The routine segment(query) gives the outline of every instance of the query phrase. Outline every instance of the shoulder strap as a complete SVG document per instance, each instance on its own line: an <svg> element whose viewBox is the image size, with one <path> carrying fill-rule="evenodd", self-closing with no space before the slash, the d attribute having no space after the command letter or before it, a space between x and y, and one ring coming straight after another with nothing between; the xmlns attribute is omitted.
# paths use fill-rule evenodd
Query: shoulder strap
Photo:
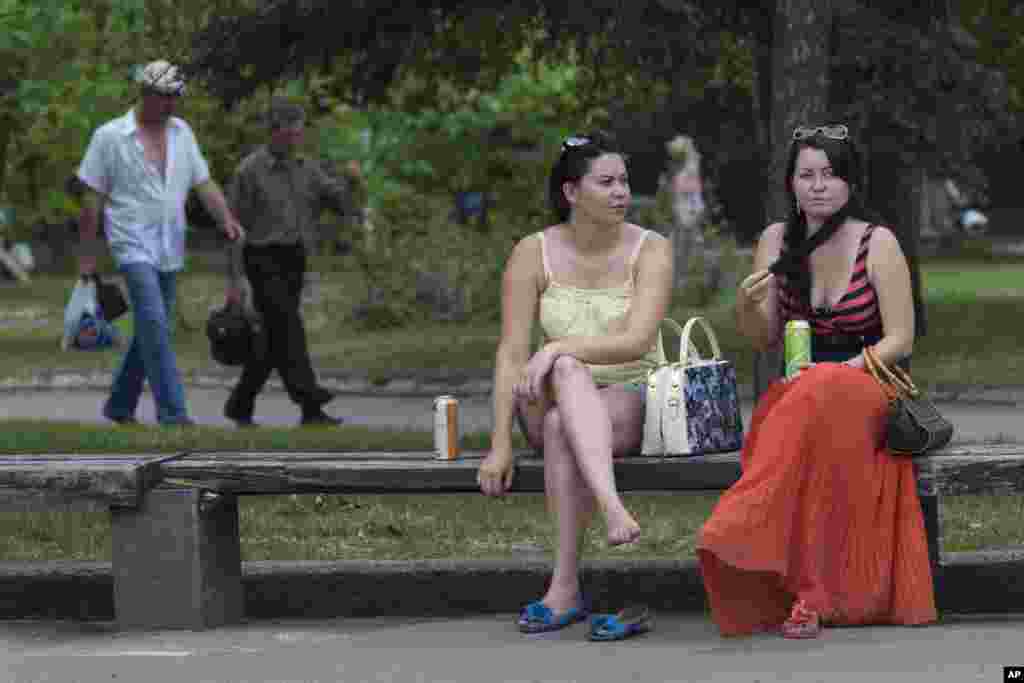
<svg viewBox="0 0 1024 683"><path fill-rule="evenodd" d="M542 230L537 233L539 237L542 261L546 281L549 283L553 280L547 254L545 235L545 231Z"/></svg>
<svg viewBox="0 0 1024 683"><path fill-rule="evenodd" d="M635 268L636 261L644 243L650 231L646 229L644 229L630 256L628 264L631 271Z"/></svg>

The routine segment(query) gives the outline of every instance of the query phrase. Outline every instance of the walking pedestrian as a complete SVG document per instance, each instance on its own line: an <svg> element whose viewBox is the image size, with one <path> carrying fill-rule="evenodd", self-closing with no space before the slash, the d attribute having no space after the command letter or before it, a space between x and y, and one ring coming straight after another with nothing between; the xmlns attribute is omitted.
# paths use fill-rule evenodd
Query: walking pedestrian
<svg viewBox="0 0 1024 683"><path fill-rule="evenodd" d="M239 426L253 426L254 401L276 368L292 401L301 407L301 425L340 425L344 419L328 415L323 408L335 395L320 385L312 367L300 307L309 251L316 245L322 204L343 215L357 214L351 185L359 181L360 171L357 161L349 164L348 182L339 182L327 174L318 162L298 153L305 133L305 113L301 106L283 99L274 99L267 113L269 141L241 161L229 189L229 201L250 230L244 243L233 247L228 269L227 302L242 305L250 290L252 307L261 317L266 336L265 353L248 361L224 408L224 415Z"/></svg>
<svg viewBox="0 0 1024 683"><path fill-rule="evenodd" d="M798 374L770 385L757 404L742 455L742 476L720 499L698 537L698 555L713 619L725 636L772 630L788 638L813 638L828 624L924 624L937 619L926 536L911 459L894 455L884 446L888 400L875 379L865 371L862 350L869 345L886 364L906 362L921 327L908 262L893 231L872 220L860 201L863 186L858 155L845 124L796 128L791 143L785 185L792 209L788 220L767 226L758 241L752 274L740 284L736 303L738 328L758 351L780 345L785 322L794 319L808 320L812 331L812 364Z"/></svg>
<svg viewBox="0 0 1024 683"><path fill-rule="evenodd" d="M138 103L127 113L99 127L93 134L76 176L85 184L79 223L81 239L79 269L83 276L95 272L101 214L112 256L127 285L133 315L134 335L116 373L109 397L102 409L103 416L119 424L134 423L137 405L146 380L152 391L160 425L190 425L184 389L171 338L177 274L184 266L186 221L185 204L189 191L194 188L229 240L238 240L245 233L227 205L221 189L213 179L190 126L173 113L186 88L178 68L165 60L157 60L140 69L134 78L140 87Z"/></svg>

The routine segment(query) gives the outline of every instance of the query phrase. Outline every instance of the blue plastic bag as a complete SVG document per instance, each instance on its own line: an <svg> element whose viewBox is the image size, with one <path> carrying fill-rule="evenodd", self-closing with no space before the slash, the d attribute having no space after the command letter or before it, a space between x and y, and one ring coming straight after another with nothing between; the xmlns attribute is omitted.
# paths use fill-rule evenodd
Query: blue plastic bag
<svg viewBox="0 0 1024 683"><path fill-rule="evenodd" d="M119 332L115 326L101 317L95 317L85 312L79 321L75 335L72 341L72 347L82 350L96 350L115 347L119 345L120 339Z"/></svg>

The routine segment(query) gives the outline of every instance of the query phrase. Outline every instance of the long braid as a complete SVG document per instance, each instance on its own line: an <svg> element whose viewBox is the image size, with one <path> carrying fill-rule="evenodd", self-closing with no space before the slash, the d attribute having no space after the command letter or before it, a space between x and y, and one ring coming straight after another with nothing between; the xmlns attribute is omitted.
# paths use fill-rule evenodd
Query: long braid
<svg viewBox="0 0 1024 683"><path fill-rule="evenodd" d="M848 216L853 212L849 202L827 219L820 229L808 239L807 234L808 230L805 215L794 211L787 221L783 239L786 249L780 257L769 269L775 275L784 275L789 289L804 308L809 308L811 284L808 258L813 251L826 242L841 228Z"/></svg>

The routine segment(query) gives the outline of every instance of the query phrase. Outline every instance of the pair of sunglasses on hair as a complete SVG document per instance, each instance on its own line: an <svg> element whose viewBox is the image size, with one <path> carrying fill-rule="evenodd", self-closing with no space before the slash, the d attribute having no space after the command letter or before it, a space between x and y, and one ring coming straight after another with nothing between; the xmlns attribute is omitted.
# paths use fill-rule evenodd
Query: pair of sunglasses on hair
<svg viewBox="0 0 1024 683"><path fill-rule="evenodd" d="M792 140L799 141L819 135L826 138L836 140L845 140L849 138L849 131L848 126L841 124L829 125L813 127L799 126L793 130Z"/></svg>
<svg viewBox="0 0 1024 683"><path fill-rule="evenodd" d="M849 136L849 128L844 124L836 124L813 127L799 126L794 129L792 136L793 141L799 141L819 135L834 140L847 140ZM589 137L577 135L567 138L562 144L563 151L588 145L594 142Z"/></svg>
<svg viewBox="0 0 1024 683"><path fill-rule="evenodd" d="M568 137L562 144L562 151L566 151L570 149L577 148L592 144L593 141L590 137L579 135Z"/></svg>

